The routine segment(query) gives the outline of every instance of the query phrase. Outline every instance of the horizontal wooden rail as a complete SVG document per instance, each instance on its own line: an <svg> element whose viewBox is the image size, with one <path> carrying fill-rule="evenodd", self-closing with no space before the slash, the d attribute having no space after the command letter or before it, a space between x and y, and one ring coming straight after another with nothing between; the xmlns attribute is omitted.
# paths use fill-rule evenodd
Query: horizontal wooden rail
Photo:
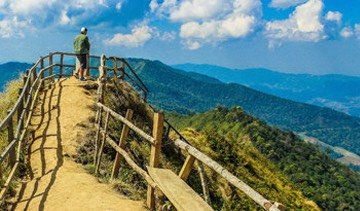
<svg viewBox="0 0 360 211"><path fill-rule="evenodd" d="M190 145L179 139L176 139L174 142L175 145L187 152L194 157L219 174L223 177L230 183L242 191L248 196L265 209L268 210L279 210L277 206L273 204L256 191L228 171L215 161L210 158L209 157Z"/></svg>
<svg viewBox="0 0 360 211"><path fill-rule="evenodd" d="M154 188L157 188L157 185L145 170L144 170L140 167L132 160L130 156L126 151L116 144L117 143L113 140L106 134L106 140L116 151L117 152L122 155L126 162L139 174L144 177L148 184ZM102 128L101 131L104 135L104 131Z"/></svg>
<svg viewBox="0 0 360 211"><path fill-rule="evenodd" d="M132 130L142 137L143 138L150 142L150 143L154 145L155 143L155 139L136 126L131 122L124 117L107 107L101 103L97 103L96 105L101 108L106 112L109 112L111 116L118 120L119 120L125 124Z"/></svg>
<svg viewBox="0 0 360 211"><path fill-rule="evenodd" d="M9 145L8 144L2 153L1 152L0 159L0 164L1 164L12 149L14 149L15 146L17 142L17 140L15 139L11 141Z"/></svg>
<svg viewBox="0 0 360 211"><path fill-rule="evenodd" d="M14 176L16 172L19 165L19 162L17 161L12 168L8 177L4 185L1 190L0 195L0 201L3 201L4 197L5 198L7 190L9 189L11 181L14 179Z"/></svg>

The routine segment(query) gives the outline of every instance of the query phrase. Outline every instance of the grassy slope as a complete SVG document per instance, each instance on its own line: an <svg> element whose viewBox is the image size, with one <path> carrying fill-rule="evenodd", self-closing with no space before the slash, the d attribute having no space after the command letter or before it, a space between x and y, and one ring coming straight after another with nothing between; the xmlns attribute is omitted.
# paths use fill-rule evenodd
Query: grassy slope
<svg viewBox="0 0 360 211"><path fill-rule="evenodd" d="M267 198L284 203L288 207L294 209L306 209L308 210L317 209L317 205L313 202L305 197L286 176L279 171L275 166L256 149L252 145L244 144L243 146L247 150L240 150L234 154L241 165L237 166L233 165L229 170L236 173L240 178L244 180ZM113 86L107 87L114 93L106 96L106 104L124 116L127 108L131 108L135 110L133 120L137 126L151 134L152 111L143 101L139 100L139 96L126 84L120 84L117 88ZM205 169L210 182L209 186L211 194L212 203L216 210L240 210L259 209L259 206L241 192L232 187L218 175L208 169ZM140 177L125 165L121 169L120 174L118 179L112 182L116 188L124 194L133 197L134 199L145 198L147 186ZM142 168L146 169L150 152L150 145L131 132L125 148L133 158ZM162 149L161 162L161 167L171 169L177 173L180 169L184 161L184 157L180 156L171 142L165 142ZM106 144L104 151L105 153L104 165L102 167L102 177L107 181L115 154L114 150ZM93 141L87 140L79 149L79 155L78 160L84 164L91 162L93 150L89 145ZM199 147L215 159L224 164L230 164L230 161L223 162L221 154L214 151L197 141ZM197 172L194 170L189 179L189 184L197 191L201 193L201 188ZM120 123L116 121L111 121L109 130L116 141L119 137ZM186 134L195 134L197 140L204 141L207 137L192 131L187 131ZM244 158L248 164L246 166L240 158Z"/></svg>
<svg viewBox="0 0 360 211"><path fill-rule="evenodd" d="M244 113L242 109L236 107L230 110L220 107L205 113L189 116L185 116L171 115L171 122L174 122L177 127L184 129L190 127L195 129L198 133L203 134L208 137L203 145L208 146L220 156L222 157L223 162L228 168L232 168L237 165L244 166L249 165L249 157L260 163L264 163L260 159L253 155L246 158L232 155L244 153L242 150L249 151L244 145L248 144L254 147L275 165L274 169L279 169L308 197L313 200L322 208L326 210L342 209L360 210L360 175L331 159L312 145L304 142L291 133L283 132L278 129L267 126L266 124ZM251 169L247 171L253 171L255 176L259 174Z"/></svg>
<svg viewBox="0 0 360 211"><path fill-rule="evenodd" d="M0 93L0 122L6 117L7 113L7 111L13 107L17 99L18 95L18 91L22 84L21 80L20 79L8 82L4 91ZM2 151L8 144L7 138L7 134L2 131L0 131L0 151Z"/></svg>

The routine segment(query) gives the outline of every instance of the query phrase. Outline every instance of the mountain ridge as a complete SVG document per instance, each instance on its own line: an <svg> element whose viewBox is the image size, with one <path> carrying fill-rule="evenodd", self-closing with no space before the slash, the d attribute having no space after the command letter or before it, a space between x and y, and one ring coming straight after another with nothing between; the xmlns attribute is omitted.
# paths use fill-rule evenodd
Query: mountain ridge
<svg viewBox="0 0 360 211"><path fill-rule="evenodd" d="M327 107L359 117L360 117L360 76L352 76L336 74L319 75L286 73L278 72L264 68L236 69L232 69L219 66L203 64L200 65L188 63L185 64L173 65L173 67L189 72L194 72L213 77L226 83L239 83L260 91L270 94L299 102L309 103L310 104Z"/></svg>
<svg viewBox="0 0 360 211"><path fill-rule="evenodd" d="M0 91L1 93L4 89L7 82L18 78L21 73L25 72L25 70L31 67L31 64L20 62L10 61L12 62L8 62L1 64L0 65Z"/></svg>

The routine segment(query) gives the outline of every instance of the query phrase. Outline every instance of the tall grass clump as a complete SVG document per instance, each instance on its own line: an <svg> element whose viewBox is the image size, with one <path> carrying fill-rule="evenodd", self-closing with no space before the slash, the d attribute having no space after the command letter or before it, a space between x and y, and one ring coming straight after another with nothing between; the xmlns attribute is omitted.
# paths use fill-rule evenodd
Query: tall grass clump
<svg viewBox="0 0 360 211"><path fill-rule="evenodd" d="M18 91L21 86L22 86L22 82L21 79L17 79L7 83L5 90L2 92L0 92L0 122L2 122L6 116L9 109L12 109L16 102L18 97ZM6 130L3 129L0 133L0 152L2 152L4 148L8 145Z"/></svg>

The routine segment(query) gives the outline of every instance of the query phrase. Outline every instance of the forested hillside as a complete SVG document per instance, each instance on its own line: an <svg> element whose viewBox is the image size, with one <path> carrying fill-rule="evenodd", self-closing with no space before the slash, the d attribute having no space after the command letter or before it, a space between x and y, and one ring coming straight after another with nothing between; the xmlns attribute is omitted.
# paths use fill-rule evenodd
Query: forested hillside
<svg viewBox="0 0 360 211"><path fill-rule="evenodd" d="M274 164L278 170L279 169L309 198L315 201L323 210L360 210L360 175L332 159L323 153L313 145L304 142L292 133L282 131L274 127L270 127L263 122L256 119L248 115L239 107L228 109L224 107L217 107L217 108L204 113L187 116L181 116L173 114L169 116L170 122L174 123L177 127L182 129L190 140L195 140L195 144L208 147L213 151L217 159L229 169L235 169L239 166L244 166L251 174L261 177L260 173L252 169L253 162L256 162L256 158L250 163L249 158L240 156L239 151L246 149L248 145L254 146L257 150ZM252 154L251 157L257 157Z"/></svg>
<svg viewBox="0 0 360 211"><path fill-rule="evenodd" d="M140 59L132 59L131 62L150 90L149 97L149 101L153 104L168 111L173 111L185 114L188 113L206 111L219 105L223 105L230 107L237 105L241 106L246 112L263 120L272 125L278 126L284 129L299 132L303 132L333 146L339 146L356 153L360 155L360 119L329 109L292 101L266 94L257 91L238 84L225 84L212 79L197 76L197 80L193 79L188 73L174 69L158 61L152 61Z"/></svg>

